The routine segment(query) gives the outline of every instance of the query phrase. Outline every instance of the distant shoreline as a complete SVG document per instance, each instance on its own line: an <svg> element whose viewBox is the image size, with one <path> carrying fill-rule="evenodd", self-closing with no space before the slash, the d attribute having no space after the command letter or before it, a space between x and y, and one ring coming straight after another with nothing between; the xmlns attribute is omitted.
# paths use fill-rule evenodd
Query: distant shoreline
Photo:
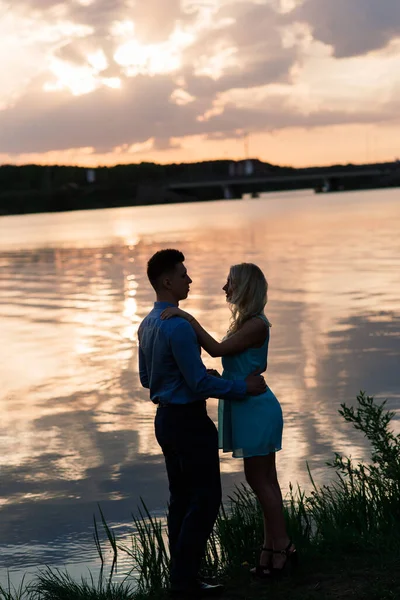
<svg viewBox="0 0 400 600"><path fill-rule="evenodd" d="M162 165L147 163L90 169L79 167L47 166L30 165L16 166L4 165L0 167L0 216L10 215L55 212L175 203L240 198L245 194L250 194L254 197L266 192L311 189L322 193L326 192L393 187L400 186L400 162L360 165L336 165L329 167L312 167L304 169L277 166L254 159L244 161L212 161L197 163Z"/></svg>

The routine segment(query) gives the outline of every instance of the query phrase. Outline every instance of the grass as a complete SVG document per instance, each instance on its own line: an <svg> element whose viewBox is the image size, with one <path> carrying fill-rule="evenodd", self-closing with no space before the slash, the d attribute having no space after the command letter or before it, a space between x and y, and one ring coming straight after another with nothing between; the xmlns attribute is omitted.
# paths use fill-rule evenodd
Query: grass
<svg viewBox="0 0 400 600"><path fill-rule="evenodd" d="M291 487L285 507L288 527L300 553L301 565L297 573L281 581L270 583L252 581L248 567L257 561L262 532L262 515L256 499L246 486L238 487L227 505L221 509L203 563L204 577L218 578L226 583L225 600L281 600L289 598L293 600L400 600L400 436L395 436L390 427L394 414L386 410L385 403L377 404L372 397L360 392L355 408L342 404L339 412L346 421L365 435L371 446L370 460L365 464L337 454L327 465L335 475L331 484L319 487L310 475L312 489L309 493ZM76 582L66 573L49 568L39 574L31 585L17 589L0 589L0 600L163 600L168 578L168 553L162 522L152 517L142 501L138 517L132 517L137 531L129 546L120 545L99 507L102 528L106 542L112 550L112 558L107 577L104 573L105 560L96 519L94 523L95 541L102 567L99 579ZM132 570L121 584L112 581L120 552L128 554L132 562Z"/></svg>

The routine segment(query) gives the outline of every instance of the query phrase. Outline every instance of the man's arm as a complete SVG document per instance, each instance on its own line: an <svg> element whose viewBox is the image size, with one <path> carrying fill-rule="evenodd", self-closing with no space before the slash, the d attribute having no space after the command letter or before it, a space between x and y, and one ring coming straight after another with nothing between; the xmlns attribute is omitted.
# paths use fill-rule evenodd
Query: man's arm
<svg viewBox="0 0 400 600"><path fill-rule="evenodd" d="M247 394L247 386L245 381L231 381L208 375L205 365L201 361L195 332L189 323L182 321L176 327L171 335L170 342L173 355L180 371L190 389L194 392L205 397L224 398L232 400L242 400Z"/></svg>
<svg viewBox="0 0 400 600"><path fill-rule="evenodd" d="M148 373L146 363L145 356L143 350L140 345L140 339L139 342L139 373L141 385L145 388L150 388Z"/></svg>

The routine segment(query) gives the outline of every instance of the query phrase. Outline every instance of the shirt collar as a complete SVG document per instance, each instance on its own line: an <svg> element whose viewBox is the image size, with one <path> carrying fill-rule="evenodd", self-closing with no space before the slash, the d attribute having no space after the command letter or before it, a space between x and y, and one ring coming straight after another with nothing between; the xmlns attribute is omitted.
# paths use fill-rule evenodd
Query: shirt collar
<svg viewBox="0 0 400 600"><path fill-rule="evenodd" d="M164 309L168 307L176 307L176 305L172 303L168 302L166 302L156 301L154 304L154 308L157 309Z"/></svg>

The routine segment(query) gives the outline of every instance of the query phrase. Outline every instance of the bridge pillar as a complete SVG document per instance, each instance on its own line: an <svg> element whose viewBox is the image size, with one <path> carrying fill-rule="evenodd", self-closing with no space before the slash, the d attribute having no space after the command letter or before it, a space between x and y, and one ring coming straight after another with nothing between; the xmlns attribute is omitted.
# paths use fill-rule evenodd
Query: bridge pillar
<svg viewBox="0 0 400 600"><path fill-rule="evenodd" d="M223 187L222 185L223 195L224 199L232 199L234 196L232 187L228 185L224 185Z"/></svg>

